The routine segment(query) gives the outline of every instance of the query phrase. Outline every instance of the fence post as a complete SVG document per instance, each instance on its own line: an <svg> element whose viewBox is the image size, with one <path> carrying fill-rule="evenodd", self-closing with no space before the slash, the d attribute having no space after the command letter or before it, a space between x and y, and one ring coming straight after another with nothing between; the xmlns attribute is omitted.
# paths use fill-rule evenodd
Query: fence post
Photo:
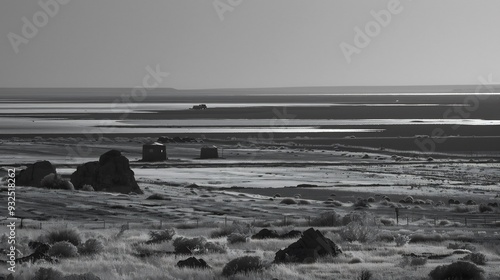
<svg viewBox="0 0 500 280"><path fill-rule="evenodd" d="M198 229L199 226L199 218L196 218L196 223Z"/></svg>
<svg viewBox="0 0 500 280"><path fill-rule="evenodd" d="M106 223L104 219L103 221L103 227L105 230L106 227Z"/></svg>
<svg viewBox="0 0 500 280"><path fill-rule="evenodd" d="M312 217L308 216L308 226L312 225L311 224L311 218Z"/></svg>
<svg viewBox="0 0 500 280"><path fill-rule="evenodd" d="M224 219L224 225L226 228L227 224L227 216L225 216Z"/></svg>
<svg viewBox="0 0 500 280"><path fill-rule="evenodd" d="M40 229L42 229L42 222L40 222Z"/></svg>
<svg viewBox="0 0 500 280"><path fill-rule="evenodd" d="M407 220L407 226L409 226L409 216L408 215L406 216Z"/></svg>

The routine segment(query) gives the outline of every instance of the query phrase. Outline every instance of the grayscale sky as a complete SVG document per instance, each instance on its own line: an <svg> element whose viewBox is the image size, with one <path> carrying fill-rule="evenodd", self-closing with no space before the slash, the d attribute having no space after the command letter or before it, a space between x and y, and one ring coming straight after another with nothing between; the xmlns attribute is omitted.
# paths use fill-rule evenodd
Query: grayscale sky
<svg viewBox="0 0 500 280"><path fill-rule="evenodd" d="M43 10L37 1L17 0L3 0L0 5L0 87L130 87L139 85L146 74L145 67L160 65L161 70L171 74L160 86L180 88L221 88L368 85L411 85L476 84L479 76L500 73L500 0L401 0L400 13L392 14L390 22L383 27L359 53L353 54L349 64L339 46L343 42L354 45L355 27L363 28L374 19L370 11L386 10L390 0L243 0L220 18L211 0L72 0L60 8L35 35L19 45L17 55L8 34L22 36L23 16L33 23L33 15ZM232 0L218 0L225 4Z"/></svg>

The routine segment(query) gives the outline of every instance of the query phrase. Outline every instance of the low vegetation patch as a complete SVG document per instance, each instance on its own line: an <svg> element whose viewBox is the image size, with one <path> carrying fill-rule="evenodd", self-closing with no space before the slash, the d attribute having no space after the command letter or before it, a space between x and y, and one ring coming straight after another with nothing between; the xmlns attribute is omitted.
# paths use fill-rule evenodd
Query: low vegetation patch
<svg viewBox="0 0 500 280"><path fill-rule="evenodd" d="M82 239L79 231L75 229L71 228L67 229L66 228L64 229L54 229L49 232L45 235L41 236L40 238L42 242L46 242L50 244L53 244L57 242L66 241L71 243L75 246L81 245L80 244Z"/></svg>
<svg viewBox="0 0 500 280"><path fill-rule="evenodd" d="M65 180L58 174L51 173L47 175L39 182L42 188L52 189L73 190L75 189L73 185L70 181Z"/></svg>
<svg viewBox="0 0 500 280"><path fill-rule="evenodd" d="M78 249L78 253L81 255L89 255L87 256L95 255L100 253L104 250L104 246L102 242L100 240L96 239L89 239L84 243L83 243L77 247Z"/></svg>
<svg viewBox="0 0 500 280"><path fill-rule="evenodd" d="M433 280L465 279L470 280L484 280L483 274L483 270L472 263L467 261L458 261L448 265L442 265L437 267L430 272L429 275Z"/></svg>
<svg viewBox="0 0 500 280"><path fill-rule="evenodd" d="M238 273L246 273L263 270L264 266L261 259L255 256L245 256L238 258L234 259L225 265L222 271L222 275L228 277L234 275Z"/></svg>
<svg viewBox="0 0 500 280"><path fill-rule="evenodd" d="M54 257L63 258L70 258L78 256L78 250L76 246L69 242L65 241L60 241L52 245L48 252L49 255Z"/></svg>
<svg viewBox="0 0 500 280"><path fill-rule="evenodd" d="M226 253L227 249L224 245L218 244L220 243L209 242L203 237L188 238L184 237L179 237L174 240L173 245L177 254L192 254L215 253Z"/></svg>
<svg viewBox="0 0 500 280"><path fill-rule="evenodd" d="M396 244L397 247L401 247L406 245L410 242L411 238L410 237L406 235L398 234L395 238L394 240Z"/></svg>
<svg viewBox="0 0 500 280"><path fill-rule="evenodd" d="M165 242L172 240L176 233L174 228L168 228L168 229L156 231L150 231L149 236L149 240L145 243L148 244L157 244Z"/></svg>
<svg viewBox="0 0 500 280"><path fill-rule="evenodd" d="M234 221L229 225L225 225L218 228L210 233L210 238L216 238L225 237L230 235L234 233L236 233L244 235L249 235L253 232L253 227L249 224L236 221Z"/></svg>
<svg viewBox="0 0 500 280"><path fill-rule="evenodd" d="M229 244L244 243L248 241L247 236L237 233L231 233L227 238L227 240Z"/></svg>
<svg viewBox="0 0 500 280"><path fill-rule="evenodd" d="M477 265L486 265L487 261L487 259L485 255L481 253L473 253L469 254L461 259L463 260L472 262Z"/></svg>
<svg viewBox="0 0 500 280"><path fill-rule="evenodd" d="M280 203L280 204L291 205L297 204L297 201L291 198L287 198L283 199Z"/></svg>

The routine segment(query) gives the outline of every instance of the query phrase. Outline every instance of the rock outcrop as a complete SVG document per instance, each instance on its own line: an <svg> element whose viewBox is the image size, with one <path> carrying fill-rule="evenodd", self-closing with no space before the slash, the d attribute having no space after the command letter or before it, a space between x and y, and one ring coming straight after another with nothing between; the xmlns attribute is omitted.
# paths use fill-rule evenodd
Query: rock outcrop
<svg viewBox="0 0 500 280"><path fill-rule="evenodd" d="M75 172L71 176L71 181L76 189L80 189L85 185L91 185L95 191L103 191L123 193L136 193L141 194L143 193L135 180L134 173L130 168L129 160L118 151L114 150L111 150L101 155L98 162L89 162L79 166Z"/></svg>
<svg viewBox="0 0 500 280"><path fill-rule="evenodd" d="M301 238L297 241L293 243L285 249L278 251L275 256L275 263L310 263L316 261L321 256L331 255L336 256L342 252L340 248L332 241L324 236L320 231L310 228L304 232Z"/></svg>
<svg viewBox="0 0 500 280"><path fill-rule="evenodd" d="M95 184L95 177L99 162L97 161L93 162L88 162L82 165L78 166L76 171L71 175L71 179L70 179L72 183L76 189L81 189L85 185L89 185L95 188L93 184Z"/></svg>
<svg viewBox="0 0 500 280"><path fill-rule="evenodd" d="M33 164L28 165L28 167L17 174L16 179L16 185L20 186L24 186L41 187L41 180L46 176L52 173L57 175L56 168L48 161L40 161Z"/></svg>

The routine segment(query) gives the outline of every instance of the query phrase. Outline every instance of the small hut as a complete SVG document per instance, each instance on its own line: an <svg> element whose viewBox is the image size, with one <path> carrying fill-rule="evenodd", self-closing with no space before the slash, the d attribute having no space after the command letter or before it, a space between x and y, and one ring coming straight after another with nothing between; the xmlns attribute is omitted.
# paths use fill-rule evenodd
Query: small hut
<svg viewBox="0 0 500 280"><path fill-rule="evenodd" d="M218 152L218 148L215 146L204 146L201 148L200 157L202 159L212 159L219 158Z"/></svg>
<svg viewBox="0 0 500 280"><path fill-rule="evenodd" d="M151 143L145 144L143 146L143 153L142 161L152 162L157 161L162 161L167 160L166 146L164 144L157 142L153 142L155 143Z"/></svg>

